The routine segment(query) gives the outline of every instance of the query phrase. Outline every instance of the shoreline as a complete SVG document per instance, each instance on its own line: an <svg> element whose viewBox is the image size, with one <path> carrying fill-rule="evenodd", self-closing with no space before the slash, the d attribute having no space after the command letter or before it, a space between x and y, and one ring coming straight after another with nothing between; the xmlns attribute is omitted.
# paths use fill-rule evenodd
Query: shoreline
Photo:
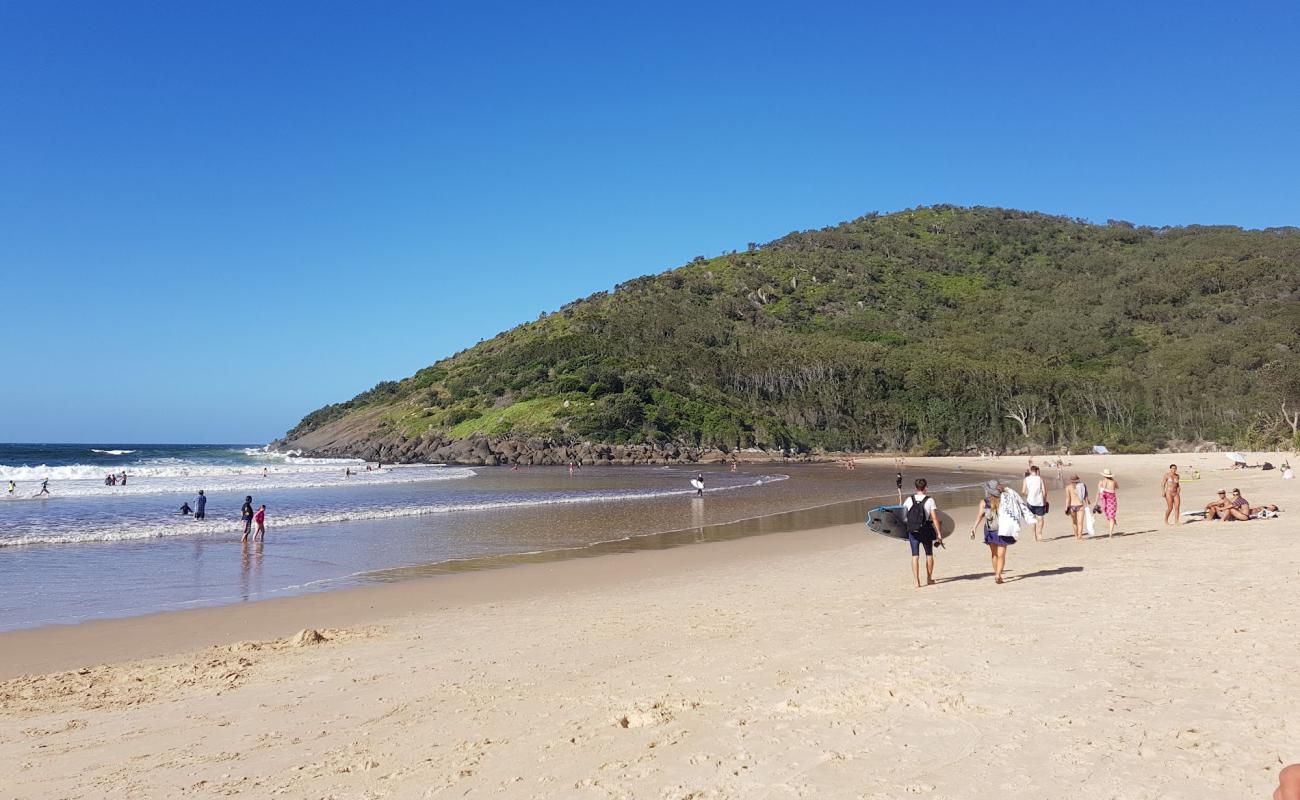
<svg viewBox="0 0 1300 800"><path fill-rule="evenodd" d="M805 523L714 538L709 535L736 526L757 525L795 515L890 500L888 495L873 495L858 499L801 506L709 525L642 533L556 549L492 555L377 570L370 574L409 572L417 575L379 583L352 585L250 600L0 631L0 679L83 666L81 653L93 652L101 664L147 658L245 640L284 637L303 629L360 625L461 604L489 602L496 597L515 598L523 586L531 596L553 589L545 576L550 572L563 573L566 581L606 586L603 564L587 570L562 564L625 558L795 533L818 534L841 527L875 539L860 521L817 526ZM913 457L909 470L925 464L950 476L970 475L974 481L943 491L938 497L969 492L987 477L1024 470L1020 457L989 458L957 456ZM1135 456L1081 456L1065 473L1120 459L1165 459L1169 454ZM899 456L861 456L853 459L857 465L893 467ZM647 558L646 567L612 571L621 581L655 573ZM697 536L697 540L640 548L635 546L638 541ZM1203 460L1218 453L1182 454L1175 461ZM690 556L666 560L674 568L689 567ZM1051 485L1051 474L1043 470L1050 491L1062 496L1064 491ZM1225 480L1246 471L1221 470ZM959 531L966 520L954 513ZM627 543L630 550L607 550ZM460 562L483 564L460 569ZM713 562L702 555L701 567Z"/></svg>
<svg viewBox="0 0 1300 800"><path fill-rule="evenodd" d="M1061 513L1050 514L1045 543L1023 538L1009 552L1006 585L993 585L986 547L967 538L975 506L944 506L958 525L946 551L938 551L937 586L913 588L905 544L866 532L861 522L665 549L567 560L255 603L0 635L0 663L114 663L0 680L0 780L15 796L184 795L372 796L658 797L817 796L969 798L1230 798L1268 796L1282 764L1300 760L1299 610L1279 594L1300 575L1300 487L1273 472L1202 469L1203 480L1183 485L1189 509L1222 484L1283 506L1283 519L1163 527L1158 483L1169 456L1111 456L1121 491L1119 534L1075 542ZM1018 472L1023 462L963 463L972 476ZM1092 485L1103 461L1075 459L1073 468ZM324 641L290 639L304 627L324 631ZM937 459L908 464L912 475L943 466Z"/></svg>

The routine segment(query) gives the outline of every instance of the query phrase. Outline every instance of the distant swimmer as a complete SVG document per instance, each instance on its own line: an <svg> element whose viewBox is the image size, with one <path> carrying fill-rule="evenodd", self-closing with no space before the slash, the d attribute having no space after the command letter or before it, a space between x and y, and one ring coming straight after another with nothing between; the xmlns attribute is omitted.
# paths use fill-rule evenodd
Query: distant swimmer
<svg viewBox="0 0 1300 800"><path fill-rule="evenodd" d="M127 483L127 474L125 470L121 473L120 480L120 484L124 487Z"/></svg>
<svg viewBox="0 0 1300 800"><path fill-rule="evenodd" d="M192 512L192 510L188 503L189 502L183 502L182 506L180 507L179 512L182 516L189 516Z"/></svg>
<svg viewBox="0 0 1300 800"><path fill-rule="evenodd" d="M254 520L256 524L256 531L254 535L254 540L264 540L265 536L265 526L266 506L262 503L254 516Z"/></svg>
<svg viewBox="0 0 1300 800"><path fill-rule="evenodd" d="M194 512L195 519L205 519L205 511L207 499L203 490L199 490L196 500L195 514Z"/></svg>
<svg viewBox="0 0 1300 800"><path fill-rule="evenodd" d="M268 476L268 471L266 467L265 468L264 466L262 475L264 478Z"/></svg>
<svg viewBox="0 0 1300 800"><path fill-rule="evenodd" d="M244 524L243 534L241 541L247 542L250 533L254 515L251 496L246 496L245 500L241 508L241 518Z"/></svg>
<svg viewBox="0 0 1300 800"><path fill-rule="evenodd" d="M352 473L351 474L350 466L349 468L345 468L345 478L350 478Z"/></svg>

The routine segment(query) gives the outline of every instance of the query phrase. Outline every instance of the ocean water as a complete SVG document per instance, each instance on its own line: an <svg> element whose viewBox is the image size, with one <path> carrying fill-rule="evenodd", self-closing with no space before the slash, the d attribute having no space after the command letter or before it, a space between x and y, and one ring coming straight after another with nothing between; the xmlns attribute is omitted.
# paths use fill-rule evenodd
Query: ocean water
<svg viewBox="0 0 1300 800"><path fill-rule="evenodd" d="M848 503L847 507L782 523L797 526L860 519L870 499L893 495L893 471L846 470L830 465L746 465L734 473L725 466L655 467L519 468L430 465L368 466L360 460L300 458L251 445L141 445L111 444L0 445L0 630L132 615L187 607L233 603L462 569L481 569L529 558L571 557L605 551L670 546L706 538L704 531L732 523L725 536L764 532L764 524L734 525L796 509L822 509ZM242 545L239 509L246 494L268 507L266 542ZM206 521L177 514L183 501L193 506L200 488L208 497ZM700 471L706 476L705 497L698 498L688 482ZM127 472L126 485L105 486L106 474ZM938 484L951 489L963 484L959 475ZM49 495L39 495L42 481L48 478Z"/></svg>

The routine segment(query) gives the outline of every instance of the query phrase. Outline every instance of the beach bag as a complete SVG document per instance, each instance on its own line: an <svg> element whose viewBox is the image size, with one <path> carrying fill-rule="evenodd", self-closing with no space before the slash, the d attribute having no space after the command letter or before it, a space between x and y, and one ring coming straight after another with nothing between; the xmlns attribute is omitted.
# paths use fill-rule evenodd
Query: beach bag
<svg viewBox="0 0 1300 800"><path fill-rule="evenodd" d="M1093 509L1085 505L1084 510L1084 530L1086 535L1093 536L1095 531L1093 513Z"/></svg>

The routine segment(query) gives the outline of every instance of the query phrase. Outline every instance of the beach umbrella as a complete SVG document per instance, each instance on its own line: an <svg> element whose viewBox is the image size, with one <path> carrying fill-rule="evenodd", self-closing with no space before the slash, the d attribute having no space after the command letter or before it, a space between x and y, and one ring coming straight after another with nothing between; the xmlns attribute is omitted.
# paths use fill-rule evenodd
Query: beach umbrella
<svg viewBox="0 0 1300 800"><path fill-rule="evenodd" d="M1102 445L1093 445L1093 453L1101 455L1109 455L1110 453L1106 446Z"/></svg>
<svg viewBox="0 0 1300 800"><path fill-rule="evenodd" d="M1233 451L1225 454L1228 459L1235 462L1245 464L1247 461L1246 457L1240 453Z"/></svg>

